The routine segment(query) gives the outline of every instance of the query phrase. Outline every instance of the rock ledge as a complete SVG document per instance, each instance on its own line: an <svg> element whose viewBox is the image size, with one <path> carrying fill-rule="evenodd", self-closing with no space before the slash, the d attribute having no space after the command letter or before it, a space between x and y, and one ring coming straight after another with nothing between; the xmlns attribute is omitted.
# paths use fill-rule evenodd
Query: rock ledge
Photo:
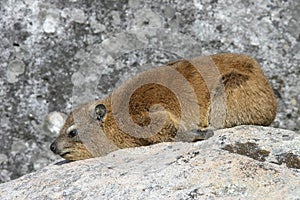
<svg viewBox="0 0 300 200"><path fill-rule="evenodd" d="M299 199L300 193L300 158L300 136L296 132L266 127L248 126L240 126L233 128L215 131L215 135L208 140L195 143L163 143L151 146L119 150L104 157L62 164L53 164L37 172L26 175L20 178L0 185L0 199L93 199L97 198L106 199L197 199L225 198L236 199L242 198L253 199Z"/></svg>

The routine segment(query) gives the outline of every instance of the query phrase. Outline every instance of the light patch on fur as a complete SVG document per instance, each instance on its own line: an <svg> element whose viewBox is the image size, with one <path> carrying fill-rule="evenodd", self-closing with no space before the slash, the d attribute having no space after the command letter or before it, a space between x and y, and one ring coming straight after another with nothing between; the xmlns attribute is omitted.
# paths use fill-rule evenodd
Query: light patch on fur
<svg viewBox="0 0 300 200"><path fill-rule="evenodd" d="M73 130L77 129L77 126L74 124L67 129L67 133L69 133Z"/></svg>

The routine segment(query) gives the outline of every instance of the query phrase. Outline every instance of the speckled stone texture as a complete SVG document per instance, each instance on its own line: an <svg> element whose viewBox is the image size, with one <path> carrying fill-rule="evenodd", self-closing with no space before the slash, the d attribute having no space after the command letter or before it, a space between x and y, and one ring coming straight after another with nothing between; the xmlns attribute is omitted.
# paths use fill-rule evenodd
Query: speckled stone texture
<svg viewBox="0 0 300 200"><path fill-rule="evenodd" d="M76 105L83 102L103 97L125 80L139 72L175 59L225 52L243 53L254 57L258 60L274 89L278 100L279 112L273 126L299 131L300 127L299 109L300 105L300 25L300 1L267 0L262 2L238 0L234 1L217 0L171 1L106 0L102 1L84 1L68 0L64 1L12 0L1 0L0 5L0 110L1 114L0 131L0 182L4 182L45 166L57 158L49 150L49 145L56 136L57 128L49 128L49 124L61 125L64 115L56 113L58 117L53 123L48 121L55 111L67 113Z"/></svg>
<svg viewBox="0 0 300 200"><path fill-rule="evenodd" d="M0 185L0 199L4 200L19 199L153 199L283 199L294 200L299 199L300 193L300 135L292 131L280 129L249 126L241 126L233 128L215 131L214 136L207 140L195 143L163 143L146 147L132 148L115 151L104 157L57 165L51 165L39 171Z"/></svg>

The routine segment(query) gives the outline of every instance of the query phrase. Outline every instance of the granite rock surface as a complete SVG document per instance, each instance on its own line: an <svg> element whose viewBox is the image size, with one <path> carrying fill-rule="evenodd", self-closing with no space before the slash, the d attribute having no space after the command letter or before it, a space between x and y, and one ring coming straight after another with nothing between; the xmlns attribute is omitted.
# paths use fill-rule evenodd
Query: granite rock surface
<svg viewBox="0 0 300 200"><path fill-rule="evenodd" d="M300 193L300 136L292 131L280 129L251 126L240 126L233 128L215 131L213 136L207 140L194 143L162 143L150 146L118 150L103 157L67 163L62 162L48 166L38 171L24 176L20 178L0 185L0 199L6 200L17 199L151 199L287 199L299 199Z"/></svg>
<svg viewBox="0 0 300 200"><path fill-rule="evenodd" d="M300 2L279 0L258 2L241 0L233 1L218 0L168 1L155 0L151 1L124 0L84 1L71 0L61 1L31 0L1 0L0 5L0 103L1 120L0 125L0 182L11 180L32 171L40 169L57 159L49 150L49 145L57 135L57 131L63 122L64 114L69 112L74 106L86 101L102 98L125 80L139 72L179 58L186 58L223 52L243 53L254 57L258 60L274 89L278 102L279 112L273 126L298 131L300 127L300 64L300 11Z"/></svg>

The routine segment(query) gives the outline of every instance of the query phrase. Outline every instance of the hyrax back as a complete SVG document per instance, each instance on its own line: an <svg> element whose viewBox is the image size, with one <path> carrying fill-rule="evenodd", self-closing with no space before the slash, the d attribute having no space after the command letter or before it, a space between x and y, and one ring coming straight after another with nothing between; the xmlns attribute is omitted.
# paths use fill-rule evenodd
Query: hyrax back
<svg viewBox="0 0 300 200"><path fill-rule="evenodd" d="M76 160L105 155L112 151L122 148L141 146L167 141L195 141L202 138L191 130L205 130L251 124L256 125L270 125L274 119L277 111L276 100L270 85L256 61L248 56L235 54L218 54L209 57L205 57L188 60L181 60L166 64L165 66L141 73L123 84L111 94L107 98L85 104L73 111L69 116L58 137L51 145L51 150L68 160Z"/></svg>

